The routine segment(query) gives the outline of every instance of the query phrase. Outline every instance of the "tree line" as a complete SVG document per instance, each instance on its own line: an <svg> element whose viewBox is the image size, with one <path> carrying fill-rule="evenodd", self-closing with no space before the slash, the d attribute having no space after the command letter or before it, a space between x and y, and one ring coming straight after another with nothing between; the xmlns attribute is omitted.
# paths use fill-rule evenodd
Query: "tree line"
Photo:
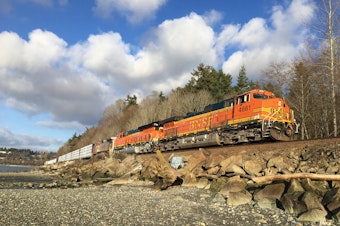
<svg viewBox="0 0 340 226"><path fill-rule="evenodd" d="M6 164L11 165L9 164L16 165L40 165L44 164L45 161L55 158L56 153L50 152L43 152L35 151L28 149L24 149L10 148L0 147L0 164L4 165Z"/></svg>
<svg viewBox="0 0 340 226"><path fill-rule="evenodd" d="M115 136L120 132L131 130L148 123L178 115L184 115L190 112L199 112L208 104L228 98L255 88L265 89L274 92L276 96L282 97L295 112L295 117L300 125L301 139L326 138L324 137L338 136L339 114L340 110L339 85L339 28L337 8L340 4L340 0L317 0L316 21L309 25L314 35L306 41L304 50L293 60L289 61L271 62L262 73L259 81L251 81L247 75L246 65L241 66L237 79L236 85L232 86L232 76L210 66L202 63L191 73L191 78L184 87L178 87L166 95L162 92L153 92L138 103L136 95L128 95L126 99L119 99L105 110L97 126L88 129L81 135L75 135L71 138L59 149L58 154L63 154L86 145Z"/></svg>

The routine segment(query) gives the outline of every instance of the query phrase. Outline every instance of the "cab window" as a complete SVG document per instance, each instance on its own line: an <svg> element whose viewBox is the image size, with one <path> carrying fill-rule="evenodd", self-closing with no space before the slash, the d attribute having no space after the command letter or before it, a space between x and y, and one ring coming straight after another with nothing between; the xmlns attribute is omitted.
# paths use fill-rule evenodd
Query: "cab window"
<svg viewBox="0 0 340 226"><path fill-rule="evenodd" d="M262 94L254 93L253 96L255 99L268 99L268 96L264 94Z"/></svg>
<svg viewBox="0 0 340 226"><path fill-rule="evenodd" d="M250 100L250 95L248 94L240 96L237 98L237 104L246 103L244 102L249 102Z"/></svg>

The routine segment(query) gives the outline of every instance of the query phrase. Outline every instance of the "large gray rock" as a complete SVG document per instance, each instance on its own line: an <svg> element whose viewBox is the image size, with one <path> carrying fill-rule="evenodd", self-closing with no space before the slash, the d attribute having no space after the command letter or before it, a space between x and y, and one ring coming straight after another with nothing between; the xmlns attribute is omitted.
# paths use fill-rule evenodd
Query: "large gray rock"
<svg viewBox="0 0 340 226"><path fill-rule="evenodd" d="M305 190L302 186L299 180L297 179L292 179L290 182L289 186L286 193L289 194L296 194L298 196L302 195L305 191Z"/></svg>
<svg viewBox="0 0 340 226"><path fill-rule="evenodd" d="M340 191L339 187L334 187L330 189L329 189L324 196L322 200L322 203L324 206L329 204L330 203L334 201L340 201Z"/></svg>
<svg viewBox="0 0 340 226"><path fill-rule="evenodd" d="M277 208L277 206L276 199L264 198L262 199L261 199L256 202L257 204L260 208L269 209L273 209Z"/></svg>
<svg viewBox="0 0 340 226"><path fill-rule="evenodd" d="M279 183L275 184L270 184L266 186L265 187L254 194L254 200L257 201L265 198L269 199L280 200L281 197L285 189L285 184L283 183Z"/></svg>
<svg viewBox="0 0 340 226"><path fill-rule="evenodd" d="M326 169L326 174L335 174L339 172L339 166L333 166L329 165Z"/></svg>
<svg viewBox="0 0 340 226"><path fill-rule="evenodd" d="M332 217L334 217L338 218L340 215L340 202L339 200L335 200L331 202L326 206Z"/></svg>
<svg viewBox="0 0 340 226"><path fill-rule="evenodd" d="M306 206L307 207L307 211L301 214L298 219L301 221L321 222L327 221L326 220L327 212L324 207L321 203L318 196L316 194L306 191L308 192L305 192L301 200Z"/></svg>
<svg viewBox="0 0 340 226"><path fill-rule="evenodd" d="M266 186L262 189L258 191L254 194L254 199L260 207L265 208L272 208L276 207L277 200L280 200L283 193L285 189L285 185L283 183L279 183L277 184L271 184Z"/></svg>
<svg viewBox="0 0 340 226"><path fill-rule="evenodd" d="M325 195L329 188L328 182L326 181L318 181L312 180L308 178L301 180L301 184L306 191L312 192L316 194L321 197L322 197Z"/></svg>
<svg viewBox="0 0 340 226"><path fill-rule="evenodd" d="M243 163L243 168L247 174L248 174L252 176L262 176L262 174L260 173L263 169L262 164L255 160L248 160Z"/></svg>
<svg viewBox="0 0 340 226"><path fill-rule="evenodd" d="M288 167L287 163L282 156L276 156L278 157L274 157L268 160L267 165L268 168L273 167L280 169L278 170L280 171L284 169L288 169Z"/></svg>
<svg viewBox="0 0 340 226"><path fill-rule="evenodd" d="M334 187L328 191L323 198L322 203L326 207L330 214L330 216L334 218L338 221L339 221L340 213L340 191L339 187Z"/></svg>
<svg viewBox="0 0 340 226"><path fill-rule="evenodd" d="M205 153L203 149L198 150L200 151L195 152L195 155L191 155L190 159L189 157L188 163L185 167L187 170L192 171L197 168L201 168L205 163L207 155L206 157Z"/></svg>
<svg viewBox="0 0 340 226"><path fill-rule="evenodd" d="M298 193L291 193L289 194L287 193L283 195L280 201L285 211L295 216L298 216L307 211L307 208L305 204L299 200L300 196Z"/></svg>
<svg viewBox="0 0 340 226"><path fill-rule="evenodd" d="M326 220L326 218L327 212L323 210L319 209L311 209L304 213L299 216L298 219L299 221L310 222L325 222Z"/></svg>
<svg viewBox="0 0 340 226"><path fill-rule="evenodd" d="M298 179L292 179L290 182L289 186L286 193L283 195L280 201L285 211L296 216L298 216L302 213L307 211L307 207L306 206L300 199L304 193L305 191L300 182Z"/></svg>
<svg viewBox="0 0 340 226"><path fill-rule="evenodd" d="M324 207L320 201L320 197L315 194L311 192L307 191L308 192L305 192L301 199L302 202L304 202L308 210L315 209L323 209L324 211Z"/></svg>
<svg viewBox="0 0 340 226"><path fill-rule="evenodd" d="M207 169L213 168L220 165L220 162L224 160L226 158L222 155L209 155L206 159L204 166Z"/></svg>
<svg viewBox="0 0 340 226"><path fill-rule="evenodd" d="M233 172L241 174L245 174L245 172L241 167L243 160L243 159L242 155L236 155L238 156L233 155L225 159L220 162L220 175L223 175L227 173Z"/></svg>
<svg viewBox="0 0 340 226"><path fill-rule="evenodd" d="M220 171L220 167L219 166L214 166L216 167L209 168L206 172L208 173L206 174L213 175L217 175Z"/></svg>
<svg viewBox="0 0 340 226"><path fill-rule="evenodd" d="M183 184L181 185L186 186L192 186L196 184L198 180L197 181L196 175L192 172L191 172L185 168L183 168L177 171L183 176L181 176L183 180Z"/></svg>
<svg viewBox="0 0 340 226"><path fill-rule="evenodd" d="M236 206L245 204L249 204L252 203L252 196L248 191L244 189L244 190L239 191L235 192L230 192L228 197L227 200L227 204L229 205Z"/></svg>
<svg viewBox="0 0 340 226"><path fill-rule="evenodd" d="M240 176L235 176L231 178L227 180L227 181L222 188L219 193L224 197L227 199L227 204L236 206L238 205L247 204L252 202L252 196L246 189L246 183L244 179L240 178Z"/></svg>
<svg viewBox="0 0 340 226"><path fill-rule="evenodd" d="M245 175L246 173L240 166L235 164L233 164L229 165L225 170L225 173L235 173L241 175Z"/></svg>
<svg viewBox="0 0 340 226"><path fill-rule="evenodd" d="M208 179L206 178L199 178L196 184L194 185L198 188L200 188L209 189L210 187L210 183Z"/></svg>
<svg viewBox="0 0 340 226"><path fill-rule="evenodd" d="M227 180L227 181L220 191L220 192L224 197L228 198L230 192L237 192L245 190L246 184L245 180L240 178L240 176L234 176Z"/></svg>
<svg viewBox="0 0 340 226"><path fill-rule="evenodd" d="M225 185L228 179L225 177L220 177L218 178L213 180L210 184L210 190L214 193L218 193ZM221 193L220 195L222 195Z"/></svg>

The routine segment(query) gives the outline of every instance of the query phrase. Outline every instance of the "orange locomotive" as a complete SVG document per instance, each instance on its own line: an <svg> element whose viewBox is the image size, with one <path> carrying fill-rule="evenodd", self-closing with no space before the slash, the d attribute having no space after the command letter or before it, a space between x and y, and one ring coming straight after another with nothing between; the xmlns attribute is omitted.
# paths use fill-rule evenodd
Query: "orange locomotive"
<svg viewBox="0 0 340 226"><path fill-rule="evenodd" d="M165 151L189 148L229 144L234 144L246 142L259 141L269 139L288 141L289 140L297 140L298 126L295 121L293 112L283 99L275 97L273 93L268 91L256 89L217 103L206 106L202 112L194 113L183 116L172 117L158 122L154 122L140 127L136 130L120 134L117 138L113 140L113 150L118 150L129 153L138 153L153 152L157 150Z"/></svg>
<svg viewBox="0 0 340 226"><path fill-rule="evenodd" d="M120 150L127 153L142 153L151 152L155 151L155 147L159 140L163 139L163 131L157 122L155 122L139 127L138 129L120 133L117 138L113 138L113 150Z"/></svg>

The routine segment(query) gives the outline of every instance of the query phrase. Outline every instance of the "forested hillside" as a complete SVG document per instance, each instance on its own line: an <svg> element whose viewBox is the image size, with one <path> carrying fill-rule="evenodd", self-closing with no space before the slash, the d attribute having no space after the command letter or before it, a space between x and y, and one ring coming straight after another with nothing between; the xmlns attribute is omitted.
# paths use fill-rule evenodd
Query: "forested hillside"
<svg viewBox="0 0 340 226"><path fill-rule="evenodd" d="M43 165L45 161L54 158L56 154L54 153L41 152L37 152L27 149L4 148L0 148L0 164L5 165Z"/></svg>

